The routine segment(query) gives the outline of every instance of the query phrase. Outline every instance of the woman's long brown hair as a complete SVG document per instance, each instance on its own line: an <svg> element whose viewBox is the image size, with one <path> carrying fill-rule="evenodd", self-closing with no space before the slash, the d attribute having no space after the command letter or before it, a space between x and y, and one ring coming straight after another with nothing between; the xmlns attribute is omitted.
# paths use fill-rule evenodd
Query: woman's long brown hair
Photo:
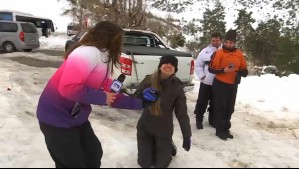
<svg viewBox="0 0 299 169"><path fill-rule="evenodd" d="M124 32L124 31L121 27L114 23L109 21L103 21L98 23L86 33L79 42L78 42L71 48L67 51L65 55L65 59L67 59L69 55L72 51L78 47L83 45L86 46L93 46L97 47L100 51L104 52L108 51L109 54L108 57L109 58L107 62L110 66L111 64L111 75L113 72L113 66L118 67L120 63L119 62L119 58L121 54L122 48L122 43Z"/></svg>
<svg viewBox="0 0 299 169"><path fill-rule="evenodd" d="M160 82L160 78L161 72L159 69L151 75L151 85L157 92L161 93L161 89L162 89ZM151 105L150 110L152 115L157 116L161 116L162 114L160 103L160 97L158 100Z"/></svg>

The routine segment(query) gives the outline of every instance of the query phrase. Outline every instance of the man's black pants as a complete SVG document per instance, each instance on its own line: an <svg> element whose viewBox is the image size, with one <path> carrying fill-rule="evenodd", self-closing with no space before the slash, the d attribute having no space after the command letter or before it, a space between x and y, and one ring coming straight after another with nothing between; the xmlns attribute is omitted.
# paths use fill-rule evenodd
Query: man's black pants
<svg viewBox="0 0 299 169"><path fill-rule="evenodd" d="M216 79L215 78L212 86L213 88L213 99L214 107L213 105L214 111L214 118L216 130L217 133L226 132L228 132L231 127L231 122L230 122L232 114L233 115L236 98L237 93L238 85L234 84L230 84L224 83Z"/></svg>
<svg viewBox="0 0 299 169"><path fill-rule="evenodd" d="M196 114L196 120L200 122L203 122L203 118L207 108L207 107L209 103L209 107L208 110L209 114L208 118L210 126L211 124L212 126L214 122L213 117L213 98L212 94L213 94L212 90L212 86L211 85L207 85L201 82L199 90L197 102L195 107L194 114Z"/></svg>

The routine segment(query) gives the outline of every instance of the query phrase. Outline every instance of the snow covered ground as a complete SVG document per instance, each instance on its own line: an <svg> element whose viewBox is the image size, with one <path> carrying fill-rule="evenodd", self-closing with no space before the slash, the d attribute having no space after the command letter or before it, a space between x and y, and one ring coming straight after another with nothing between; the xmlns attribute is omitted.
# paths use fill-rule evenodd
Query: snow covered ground
<svg viewBox="0 0 299 169"><path fill-rule="evenodd" d="M199 85L198 78L194 79L195 87L193 91L186 93L188 103L188 112L191 122L193 136L191 150L187 153L182 147L182 135L176 119L174 119L175 129L173 139L178 148L178 152L169 167L289 167L299 167L299 87L299 75L292 75L282 78L272 75L244 77L239 88L235 110L232 120L232 127L231 131L235 138L231 140L224 141L215 136L215 129L210 127L205 116L204 123L204 130L197 130L195 126L194 111ZM38 51L34 53L17 52L10 54L0 53L0 104L1 108L0 119L0 166L13 168L18 167L26 168L33 167L55 167L49 155L41 132L39 128L35 113L39 96L48 80L56 70L55 66L48 67L44 65L58 65L62 60L62 56L49 56ZM102 163L102 167L139 167L137 163L136 126L141 111L118 110L105 107L95 106L90 119L93 127L102 144L104 152ZM60 35L47 38L41 38L42 49L59 49L63 50L65 42L69 37Z"/></svg>

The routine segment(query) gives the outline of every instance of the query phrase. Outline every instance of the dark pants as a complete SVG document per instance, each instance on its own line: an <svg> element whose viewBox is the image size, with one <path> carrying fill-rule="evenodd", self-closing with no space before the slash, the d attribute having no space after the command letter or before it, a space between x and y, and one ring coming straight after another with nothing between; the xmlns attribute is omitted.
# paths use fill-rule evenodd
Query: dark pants
<svg viewBox="0 0 299 169"><path fill-rule="evenodd" d="M209 114L208 121L209 119L209 124L212 125L214 124L213 119L213 98L212 94L213 94L212 90L212 86L211 85L207 85L203 83L200 84L200 85L197 102L195 107L194 114L196 114L196 120L199 122L203 122L203 118L207 108L207 107L209 103L209 107L208 110Z"/></svg>
<svg viewBox="0 0 299 169"><path fill-rule="evenodd" d="M72 128L67 129L50 126L46 124L40 123L40 128L43 133L45 137L45 141L49 152L56 165L56 168L99 168L101 165L101 160L103 152L100 142L94 133L92 128L89 122L87 122L80 126Z"/></svg>
<svg viewBox="0 0 299 169"><path fill-rule="evenodd" d="M214 119L216 130L217 133L224 132L228 132L231 127L231 122L230 122L232 114L233 115L236 98L237 93L238 85L234 84L230 84L224 83L216 79L214 79L213 86L212 84L214 107L213 105L214 111Z"/></svg>
<svg viewBox="0 0 299 169"><path fill-rule="evenodd" d="M137 134L138 154L138 163L140 166L144 168L148 168L153 166L157 168L167 168L169 165L172 159L171 150L171 141L172 141L171 137L169 138L161 138L155 137L144 131L140 129L137 129Z"/></svg>

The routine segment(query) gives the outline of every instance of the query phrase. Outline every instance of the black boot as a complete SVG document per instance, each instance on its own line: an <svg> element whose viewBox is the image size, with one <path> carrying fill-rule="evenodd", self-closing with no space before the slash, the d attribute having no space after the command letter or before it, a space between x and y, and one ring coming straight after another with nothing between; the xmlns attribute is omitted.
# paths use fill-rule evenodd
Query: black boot
<svg viewBox="0 0 299 169"><path fill-rule="evenodd" d="M203 129L203 123L202 125L203 119L203 115L199 115L197 112L196 117L196 125L197 129L200 129L198 130Z"/></svg>
<svg viewBox="0 0 299 169"><path fill-rule="evenodd" d="M235 137L229 132L231 131L227 131L226 135L227 133L227 138L233 139Z"/></svg>
<svg viewBox="0 0 299 169"><path fill-rule="evenodd" d="M227 140L228 137L226 133L224 132L216 132L216 137L217 135L220 139L224 140Z"/></svg>
<svg viewBox="0 0 299 169"><path fill-rule="evenodd" d="M213 121L209 119L209 124L211 127L216 128L213 122L211 122Z"/></svg>
<svg viewBox="0 0 299 169"><path fill-rule="evenodd" d="M196 121L196 125L197 129L200 129L198 130L203 129L203 125L201 121Z"/></svg>
<svg viewBox="0 0 299 169"><path fill-rule="evenodd" d="M171 142L171 152L172 156L176 156L177 152L177 150L176 146L172 140Z"/></svg>

